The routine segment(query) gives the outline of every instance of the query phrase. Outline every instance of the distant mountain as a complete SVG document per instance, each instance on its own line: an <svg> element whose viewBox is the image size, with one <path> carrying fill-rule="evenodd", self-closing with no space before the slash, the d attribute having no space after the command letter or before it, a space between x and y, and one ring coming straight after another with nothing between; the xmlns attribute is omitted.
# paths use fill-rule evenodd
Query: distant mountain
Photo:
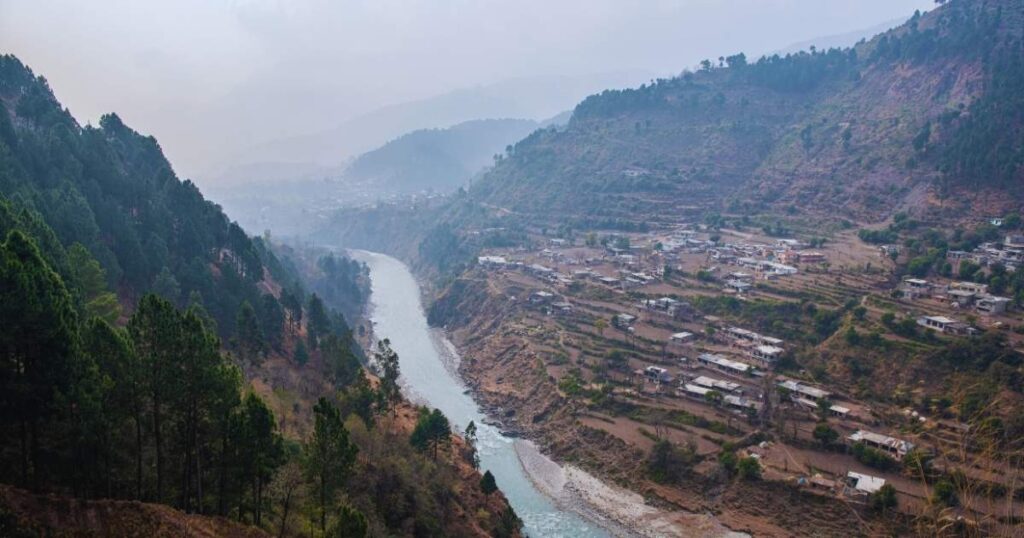
<svg viewBox="0 0 1024 538"><path fill-rule="evenodd" d="M405 134L354 159L343 170L313 165L269 166L251 165L250 181L243 184L213 185L207 191L246 229L254 233L269 230L280 236L302 235L322 225L321 219L332 211L344 206L364 205L393 197L415 194L451 192L494 164L494 156L504 154L507 147L537 129L553 126L564 126L572 115L569 110L543 121L512 119L474 120L443 129L424 129Z"/></svg>
<svg viewBox="0 0 1024 538"><path fill-rule="evenodd" d="M345 169L344 176L348 179L372 183L382 191L401 192L433 191L446 192L463 185L476 173L492 163L495 155L504 153L506 146L514 143L541 126L537 121L517 119L491 119L469 121L444 129L427 129L411 132L358 157Z"/></svg>
<svg viewBox="0 0 1024 538"><path fill-rule="evenodd" d="M209 172L205 177L210 185L247 182L253 165L277 165L281 163L335 166L404 134L421 129L446 128L463 122L485 118L521 118L539 120L551 117L571 108L583 97L606 88L620 88L634 86L653 77L650 72L631 71L572 76L541 76L512 79L478 87L462 89L433 97L389 106L342 121L334 129L262 143L238 154L222 170Z"/></svg>

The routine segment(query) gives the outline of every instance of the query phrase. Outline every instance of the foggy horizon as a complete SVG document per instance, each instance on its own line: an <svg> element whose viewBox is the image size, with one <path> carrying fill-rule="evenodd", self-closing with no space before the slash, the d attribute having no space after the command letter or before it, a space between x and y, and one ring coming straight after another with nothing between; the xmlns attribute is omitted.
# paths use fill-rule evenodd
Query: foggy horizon
<svg viewBox="0 0 1024 538"><path fill-rule="evenodd" d="M673 76L705 59L740 52L755 57L812 39L862 30L933 7L931 0L813 2L809 0L774 0L766 2L659 1L640 11L618 2L515 3L347 2L340 5L320 0L287 3L268 0L209 2L189 0L146 7L124 0L96 5L57 0L32 3L0 0L0 52L15 54L38 74L45 75L57 96L82 124L95 124L103 113L116 112L132 128L158 139L178 173L205 186L215 185L218 172L233 166L259 164L257 157L281 140L303 145L301 137L331 130L349 120L385 107L517 81L550 87L568 86L563 95L534 100L507 89L481 99L480 110L495 111L496 116L542 119L609 85L634 86L656 77ZM304 162L303 153L283 150L267 161ZM339 148L337 163L370 147ZM375 136L389 138L402 134L385 130ZM380 142L367 134L371 147Z"/></svg>

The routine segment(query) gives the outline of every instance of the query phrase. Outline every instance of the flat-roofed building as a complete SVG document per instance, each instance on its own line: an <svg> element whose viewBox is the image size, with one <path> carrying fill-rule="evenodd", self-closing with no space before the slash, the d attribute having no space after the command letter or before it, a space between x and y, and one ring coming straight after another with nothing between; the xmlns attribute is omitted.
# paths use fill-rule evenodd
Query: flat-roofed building
<svg viewBox="0 0 1024 538"><path fill-rule="evenodd" d="M721 355L705 353L698 356L698 362L707 366L715 368L719 370L737 374L746 374L752 372L753 367L745 363L728 359Z"/></svg>
<svg viewBox="0 0 1024 538"><path fill-rule="evenodd" d="M741 390L741 385L733 382L722 380L705 376L698 376L692 380L692 383L701 386L717 390L728 392L735 392Z"/></svg>
<svg viewBox="0 0 1024 538"><path fill-rule="evenodd" d="M862 443L866 445L886 452L900 459L914 449L915 445L907 441L885 435L863 430L859 430L847 437L852 443Z"/></svg>
<svg viewBox="0 0 1024 538"><path fill-rule="evenodd" d="M816 401L817 400L828 398L831 394L831 393L825 390L811 386L801 382L792 380L785 380L777 383L777 386L796 394L808 397Z"/></svg>

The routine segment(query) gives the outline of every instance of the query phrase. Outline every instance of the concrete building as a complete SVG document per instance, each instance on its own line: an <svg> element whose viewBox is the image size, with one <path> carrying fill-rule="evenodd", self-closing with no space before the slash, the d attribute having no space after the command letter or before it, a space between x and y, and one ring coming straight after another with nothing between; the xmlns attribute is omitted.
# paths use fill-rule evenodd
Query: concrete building
<svg viewBox="0 0 1024 538"><path fill-rule="evenodd" d="M978 312L987 315L995 315L1005 313L1011 303L1011 299L1004 297L986 295L977 299L975 303L975 307Z"/></svg>
<svg viewBox="0 0 1024 538"><path fill-rule="evenodd" d="M945 334L964 336L975 334L976 330L965 323L943 316L925 316L917 319L917 324L937 332Z"/></svg>
<svg viewBox="0 0 1024 538"><path fill-rule="evenodd" d="M898 459L902 459L905 455L914 449L915 445L907 441L885 435L863 430L859 430L848 436L848 440L854 443L862 443L873 448L881 450Z"/></svg>

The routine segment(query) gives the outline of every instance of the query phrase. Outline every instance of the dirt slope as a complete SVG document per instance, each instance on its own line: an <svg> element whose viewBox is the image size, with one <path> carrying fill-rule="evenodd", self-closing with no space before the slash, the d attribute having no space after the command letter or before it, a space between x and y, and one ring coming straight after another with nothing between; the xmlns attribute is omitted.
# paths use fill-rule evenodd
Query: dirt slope
<svg viewBox="0 0 1024 538"><path fill-rule="evenodd" d="M166 506L132 501L115 501L111 500L85 501L53 495L39 495L8 486L0 485L0 535L6 536L115 537L166 538L189 537L260 538L270 536L261 530L218 517L211 517L184 513Z"/></svg>

